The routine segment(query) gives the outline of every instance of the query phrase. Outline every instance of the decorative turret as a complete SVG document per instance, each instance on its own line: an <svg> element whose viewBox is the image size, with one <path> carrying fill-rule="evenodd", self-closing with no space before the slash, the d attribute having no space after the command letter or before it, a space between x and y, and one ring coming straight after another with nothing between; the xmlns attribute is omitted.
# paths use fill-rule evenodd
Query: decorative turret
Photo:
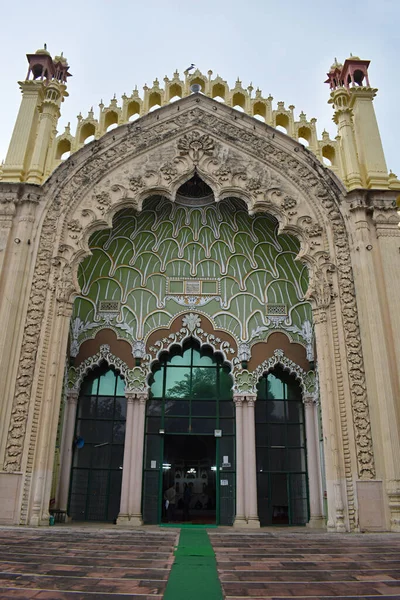
<svg viewBox="0 0 400 600"><path fill-rule="evenodd" d="M66 89L66 80L70 76L67 60L63 55L57 56L53 60L45 44L44 48L27 55L29 66L25 82L19 82L22 93L22 100L5 162L3 168L2 177L3 181L26 181L32 183L41 184L45 178L46 162L52 141L55 136L57 122L60 115L59 106L67 94Z"/></svg>
<svg viewBox="0 0 400 600"><path fill-rule="evenodd" d="M342 65L335 60L329 72L326 82L330 85L331 93L330 103L332 103L335 111L333 119L338 126L339 140L342 158L344 182L350 190L358 188L381 189L397 189L400 184L395 177L389 178L378 126L373 105L373 99L378 91L370 86L368 71L370 61L362 60L358 57L350 55Z"/></svg>

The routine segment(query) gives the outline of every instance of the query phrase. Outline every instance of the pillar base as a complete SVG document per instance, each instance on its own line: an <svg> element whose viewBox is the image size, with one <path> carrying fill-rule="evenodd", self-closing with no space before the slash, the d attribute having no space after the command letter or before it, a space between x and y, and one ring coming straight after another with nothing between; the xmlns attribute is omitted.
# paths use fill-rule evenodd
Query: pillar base
<svg viewBox="0 0 400 600"><path fill-rule="evenodd" d="M260 522L258 518L256 517L250 517L247 522L247 528L260 528Z"/></svg>
<svg viewBox="0 0 400 600"><path fill-rule="evenodd" d="M233 527L236 528L244 528L248 526L247 523L247 521L244 516L240 517L236 517L233 523Z"/></svg>
<svg viewBox="0 0 400 600"><path fill-rule="evenodd" d="M310 520L306 525L306 527L313 529L326 529L326 522L323 516L315 516L310 518Z"/></svg>
<svg viewBox="0 0 400 600"><path fill-rule="evenodd" d="M143 521L142 520L141 515L119 515L116 522L117 526L130 527L139 527L143 525Z"/></svg>

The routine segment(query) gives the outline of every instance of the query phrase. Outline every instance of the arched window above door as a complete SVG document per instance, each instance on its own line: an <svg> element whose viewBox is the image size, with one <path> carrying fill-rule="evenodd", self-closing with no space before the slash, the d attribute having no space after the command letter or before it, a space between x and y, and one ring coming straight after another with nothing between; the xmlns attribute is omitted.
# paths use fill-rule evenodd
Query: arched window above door
<svg viewBox="0 0 400 600"><path fill-rule="evenodd" d="M201 348L196 342L192 341L182 348L177 346L169 353L162 355L159 362L155 367L150 381L151 391L151 397L147 409L147 427L155 431L161 428L166 432L211 434L216 429L225 429L226 433L233 433L233 419L234 413L232 399L232 380L229 367L223 364L223 359L206 347Z"/></svg>

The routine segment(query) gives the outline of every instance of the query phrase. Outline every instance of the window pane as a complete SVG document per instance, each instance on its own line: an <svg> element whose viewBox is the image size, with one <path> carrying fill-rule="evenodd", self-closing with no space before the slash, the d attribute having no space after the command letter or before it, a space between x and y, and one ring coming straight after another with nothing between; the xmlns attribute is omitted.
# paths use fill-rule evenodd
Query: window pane
<svg viewBox="0 0 400 600"><path fill-rule="evenodd" d="M111 445L107 443L108 444L102 445L96 445L92 446L92 462L91 466L95 468L95 469L99 468L103 468L107 469L110 465L111 449Z"/></svg>
<svg viewBox="0 0 400 600"><path fill-rule="evenodd" d="M287 439L288 446L293 446L302 447L304 446L304 442L303 425L298 424L296 425L287 425L287 431L288 441Z"/></svg>
<svg viewBox="0 0 400 600"><path fill-rule="evenodd" d="M192 374L192 398L205 398L203 399L216 398L217 396L217 370L213 369L205 368L206 369L198 368L194 368Z"/></svg>
<svg viewBox="0 0 400 600"><path fill-rule="evenodd" d="M116 384L116 375L112 370L108 370L108 371L100 376L99 391L98 393L101 395L110 395L114 396Z"/></svg>
<svg viewBox="0 0 400 600"><path fill-rule="evenodd" d="M219 428L223 430L222 431L223 435L232 434L234 433L235 429L235 423L234 419L221 419L219 424Z"/></svg>
<svg viewBox="0 0 400 600"><path fill-rule="evenodd" d="M208 416L212 417L212 416L216 417L216 401L191 401L191 412L193 417L200 416Z"/></svg>
<svg viewBox="0 0 400 600"><path fill-rule="evenodd" d="M165 416L189 415L189 411L190 403L188 400L165 400Z"/></svg>
<svg viewBox="0 0 400 600"><path fill-rule="evenodd" d="M97 406L97 418L104 419L112 419L114 411L114 397L105 397L99 396Z"/></svg>
<svg viewBox="0 0 400 600"><path fill-rule="evenodd" d="M111 448L111 460L110 467L114 469L119 469L124 466L123 465L123 460L124 446L122 445L113 445Z"/></svg>
<svg viewBox="0 0 400 600"><path fill-rule="evenodd" d="M235 406L233 402L231 401L220 401L219 404L219 409L220 417L234 417L235 413Z"/></svg>
<svg viewBox="0 0 400 600"><path fill-rule="evenodd" d="M232 391L233 381L228 369L219 369L220 385L220 397L225 399L232 398Z"/></svg>
<svg viewBox="0 0 400 600"><path fill-rule="evenodd" d="M153 382L151 386L151 391L153 396L159 398L161 398L163 394L163 382L164 368L162 368L158 370L153 374Z"/></svg>
<svg viewBox="0 0 400 600"><path fill-rule="evenodd" d="M266 402L267 416L267 420L270 422L284 422L285 418L284 401L275 401L271 400Z"/></svg>
<svg viewBox="0 0 400 600"><path fill-rule="evenodd" d="M222 436L219 441L219 463L221 468L224 461L224 457L229 457L227 462L231 464L231 467L224 467L227 469L233 469L234 471L235 465L235 436Z"/></svg>
<svg viewBox="0 0 400 600"><path fill-rule="evenodd" d="M146 425L148 434L149 433L159 433L159 429L161 428L161 418L159 417L148 417L147 420L147 425Z"/></svg>
<svg viewBox="0 0 400 600"><path fill-rule="evenodd" d="M196 366L200 366L204 367L209 366L216 366L216 364L214 360L213 360L211 356L204 355L204 352L202 356L199 350L194 349L193 352L193 365Z"/></svg>
<svg viewBox="0 0 400 600"><path fill-rule="evenodd" d="M125 422L119 421L114 421L113 428L113 442L116 443L124 443L125 435Z"/></svg>
<svg viewBox="0 0 400 600"><path fill-rule="evenodd" d="M178 354L174 356L168 361L168 365L179 366L185 365L186 366L190 366L191 362L191 349L187 349L183 354L183 356L179 355Z"/></svg>
<svg viewBox="0 0 400 600"><path fill-rule="evenodd" d="M284 393L283 382L279 379L272 373L269 373L267 377L267 388L268 398L275 399L284 399Z"/></svg>
<svg viewBox="0 0 400 600"><path fill-rule="evenodd" d="M213 434L215 427L215 419L207 419L209 418L202 419L193 419L191 423L191 432L194 433Z"/></svg>
<svg viewBox="0 0 400 600"><path fill-rule="evenodd" d="M257 385L257 397L260 399L265 399L267 398L266 391L266 384L267 380L265 376L259 380L259 381Z"/></svg>
<svg viewBox="0 0 400 600"><path fill-rule="evenodd" d="M93 375L91 379L87 379L83 382L81 390L81 394L86 395L97 395L98 389L99 378L97 377L93 378Z"/></svg>
<svg viewBox="0 0 400 600"><path fill-rule="evenodd" d="M121 398L121 397L116 399L115 404L115 408L114 419L121 419L125 420L126 418L126 398Z"/></svg>
<svg viewBox="0 0 400 600"><path fill-rule="evenodd" d="M95 443L102 444L106 442L112 442L112 421L95 421L96 428L95 439Z"/></svg>
<svg viewBox="0 0 400 600"><path fill-rule="evenodd" d="M73 466L82 468L83 467L90 467L91 461L91 446L86 444L81 448L76 448L76 446L74 450L73 461Z"/></svg>
<svg viewBox="0 0 400 600"><path fill-rule="evenodd" d="M257 424L256 429L256 445L259 446L267 446L268 444L268 426L264 424Z"/></svg>
<svg viewBox="0 0 400 600"><path fill-rule="evenodd" d="M78 417L85 418L94 418L96 413L96 395L91 397L84 397L79 399Z"/></svg>
<svg viewBox="0 0 400 600"><path fill-rule="evenodd" d="M117 381L116 396L125 396L125 382L123 378L119 376L117 376Z"/></svg>
<svg viewBox="0 0 400 600"><path fill-rule="evenodd" d="M303 407L302 402L288 401L287 403L286 401L287 411L287 418L288 422L303 422Z"/></svg>
<svg viewBox="0 0 400 600"><path fill-rule="evenodd" d="M268 446L286 446L286 428L285 424L272 424L268 426Z"/></svg>
<svg viewBox="0 0 400 600"><path fill-rule="evenodd" d="M145 468L152 468L152 462L157 466L154 468L159 468L160 464L160 445L162 440L161 436L155 435L146 435L145 454L145 462L144 464Z"/></svg>
<svg viewBox="0 0 400 600"><path fill-rule="evenodd" d="M304 450L300 449L288 449L288 463L287 470L291 471L295 471L297 472L306 470L305 465L305 454Z"/></svg>
<svg viewBox="0 0 400 600"><path fill-rule="evenodd" d="M270 449L269 452L270 465L269 468L270 471L286 471L286 449Z"/></svg>
<svg viewBox="0 0 400 600"><path fill-rule="evenodd" d="M154 416L161 415L162 413L162 401L160 400L151 400L147 402L147 415L150 416Z"/></svg>
<svg viewBox="0 0 400 600"><path fill-rule="evenodd" d="M95 426L96 421L91 421L79 420L77 421L76 432L77 436L82 437L85 443L97 442Z"/></svg>
<svg viewBox="0 0 400 600"><path fill-rule="evenodd" d="M255 402L255 415L256 423L262 422L266 422L267 420L267 401L259 399Z"/></svg>
<svg viewBox="0 0 400 600"><path fill-rule="evenodd" d="M165 433L189 433L189 417L181 417L179 418L165 418L164 423Z"/></svg>
<svg viewBox="0 0 400 600"><path fill-rule="evenodd" d="M269 449L265 448L259 448L261 447L257 448L256 456L257 464L257 472L268 472L269 467L268 462L269 453Z"/></svg>
<svg viewBox="0 0 400 600"><path fill-rule="evenodd" d="M183 367L178 367L176 368L167 368L166 375L166 382L165 397L188 398L190 397L190 369Z"/></svg>

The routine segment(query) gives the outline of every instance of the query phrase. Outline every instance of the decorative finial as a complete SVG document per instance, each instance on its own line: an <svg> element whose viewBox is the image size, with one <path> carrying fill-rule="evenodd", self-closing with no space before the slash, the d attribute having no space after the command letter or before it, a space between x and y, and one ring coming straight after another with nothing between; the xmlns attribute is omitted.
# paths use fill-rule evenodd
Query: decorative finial
<svg viewBox="0 0 400 600"><path fill-rule="evenodd" d="M115 101L116 97L116 93L114 93L113 98Z"/></svg>
<svg viewBox="0 0 400 600"><path fill-rule="evenodd" d="M44 50L48 51L47 50L47 45L48 44L44 43Z"/></svg>

